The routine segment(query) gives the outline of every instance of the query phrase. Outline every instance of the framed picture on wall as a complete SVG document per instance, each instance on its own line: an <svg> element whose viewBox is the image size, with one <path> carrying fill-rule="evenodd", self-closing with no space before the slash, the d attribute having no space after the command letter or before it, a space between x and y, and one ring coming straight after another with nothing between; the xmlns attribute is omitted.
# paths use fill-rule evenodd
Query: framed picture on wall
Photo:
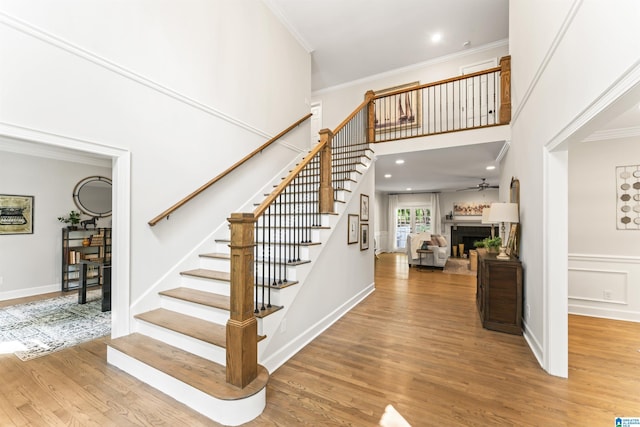
<svg viewBox="0 0 640 427"><path fill-rule="evenodd" d="M360 226L360 250L368 250L369 248L369 224L361 223Z"/></svg>
<svg viewBox="0 0 640 427"><path fill-rule="evenodd" d="M421 110L422 112L420 83L418 81L410 83L375 91L375 94L378 98L375 104L375 131L381 133L388 132L400 129L407 129L419 127L421 123ZM416 89L398 93L395 92L414 88Z"/></svg>
<svg viewBox="0 0 640 427"><path fill-rule="evenodd" d="M348 244L353 244L358 243L359 239L359 215L355 214L348 214Z"/></svg>
<svg viewBox="0 0 640 427"><path fill-rule="evenodd" d="M368 221L369 219L369 196L361 193L360 198L360 217L361 221Z"/></svg>
<svg viewBox="0 0 640 427"><path fill-rule="evenodd" d="M33 234L33 220L34 196L8 195L3 195L0 195L0 234Z"/></svg>

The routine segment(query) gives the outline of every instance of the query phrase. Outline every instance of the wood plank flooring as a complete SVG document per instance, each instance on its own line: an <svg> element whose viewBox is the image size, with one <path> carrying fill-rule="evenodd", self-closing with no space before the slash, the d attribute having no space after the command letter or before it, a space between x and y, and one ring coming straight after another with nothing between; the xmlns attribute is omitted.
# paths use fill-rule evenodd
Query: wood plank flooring
<svg viewBox="0 0 640 427"><path fill-rule="evenodd" d="M481 426L507 425L530 426L611 426L615 416L640 416L640 324L575 316L569 318L569 380L551 377L541 369L522 337L485 330L481 327L475 307L475 280L473 276L449 275L439 271L408 269L404 254L381 254L376 264L376 290L373 294L272 374L267 389L267 407L261 416L246 425L253 426L375 426L387 404L391 402L414 427L444 425ZM216 424L179 403L107 364L104 338L23 363L13 355L0 355L0 426L151 426L211 426Z"/></svg>

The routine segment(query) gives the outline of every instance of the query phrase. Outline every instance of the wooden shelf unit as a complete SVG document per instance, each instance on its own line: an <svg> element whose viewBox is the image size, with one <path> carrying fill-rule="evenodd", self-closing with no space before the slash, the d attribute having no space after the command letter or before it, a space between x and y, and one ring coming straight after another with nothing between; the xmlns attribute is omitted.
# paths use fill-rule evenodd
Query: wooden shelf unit
<svg viewBox="0 0 640 427"><path fill-rule="evenodd" d="M73 290L77 290L80 286L80 269L82 260L90 260L106 266L111 265L111 228L100 228L84 230L85 229L70 230L67 228L62 228L61 275L61 290L64 292ZM98 286L102 285L101 269L97 267L89 269L87 273L87 287ZM92 243L88 246L83 246L83 242L85 238L90 239ZM101 238L93 236L103 236Z"/></svg>
<svg viewBox="0 0 640 427"><path fill-rule="evenodd" d="M522 263L517 259L512 257L508 260L496 259L497 253L489 253L484 250L478 250L477 288L476 301L479 314L484 328L513 334L522 334Z"/></svg>

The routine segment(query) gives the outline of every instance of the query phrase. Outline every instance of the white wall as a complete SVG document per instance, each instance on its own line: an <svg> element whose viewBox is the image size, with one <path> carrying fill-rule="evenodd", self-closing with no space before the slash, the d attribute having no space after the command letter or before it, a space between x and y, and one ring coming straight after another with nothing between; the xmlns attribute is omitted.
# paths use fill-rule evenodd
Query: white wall
<svg viewBox="0 0 640 427"><path fill-rule="evenodd" d="M616 166L640 165L640 137L584 142L572 144L569 151L569 309L570 313L629 320L640 321L640 230L618 230L616 226L616 201L618 197L616 178Z"/></svg>
<svg viewBox="0 0 640 427"><path fill-rule="evenodd" d="M237 2L196 0L185 3L144 0L129 2L63 0L55 3L33 0L18 2L0 0L0 58L12 67L0 67L0 126L12 129L27 129L130 151L131 157L131 246L131 301L138 297L205 236L226 221L227 215L248 200L260 183L268 180L308 143L309 125L298 128L284 139L288 143L271 147L243 169L251 171L252 179L241 178L241 171L225 179L224 185L211 189L153 229L147 222L309 111L310 87L310 56L259 0Z"/></svg>
<svg viewBox="0 0 640 427"><path fill-rule="evenodd" d="M34 197L34 234L4 235L0 236L0 300L15 298L60 290L61 276L61 229L66 226L58 221L57 217L67 215L70 210L79 210L73 200L73 191L77 183L86 177L97 175L111 178L111 168L87 165L66 161L49 159L0 151L0 194L26 195ZM110 227L110 217L98 220L98 227ZM84 214L81 219L89 219Z"/></svg>
<svg viewBox="0 0 640 427"><path fill-rule="evenodd" d="M552 175L563 168L562 156L548 155L549 146L557 147L564 135L569 135L568 125L598 99L637 62L640 49L640 28L637 24L640 8L640 3L628 0L616 2L614 7L609 2L590 0L585 1L559 0L534 2L510 1L510 51L512 59L512 145L502 165L501 192L505 197L511 177L519 178L521 187L521 258L524 267L525 301L524 319L525 336L543 367L553 374L567 376L566 265L562 253L567 233L555 232L566 227L566 213L562 206L562 198L549 199L554 187L563 188L562 179L553 180Z"/></svg>

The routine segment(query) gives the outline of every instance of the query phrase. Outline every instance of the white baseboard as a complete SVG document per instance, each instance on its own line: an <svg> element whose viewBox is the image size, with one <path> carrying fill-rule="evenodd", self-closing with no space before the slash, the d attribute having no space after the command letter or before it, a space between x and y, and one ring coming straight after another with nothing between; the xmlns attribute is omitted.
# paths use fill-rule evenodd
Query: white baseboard
<svg viewBox="0 0 640 427"><path fill-rule="evenodd" d="M58 283L58 284L47 285L38 287L22 289L17 290L0 292L0 301L26 297L38 295L60 291L62 286Z"/></svg>
<svg viewBox="0 0 640 427"><path fill-rule="evenodd" d="M625 321L640 322L640 312L608 308L606 307L596 307L584 306L577 304L569 304L568 309L569 314L576 315L593 317Z"/></svg>
<svg viewBox="0 0 640 427"><path fill-rule="evenodd" d="M537 360L540 366L544 369L544 356L543 349L536 337L532 334L527 326L526 322L523 321L523 336L525 340L530 348L534 356Z"/></svg>
<svg viewBox="0 0 640 427"><path fill-rule="evenodd" d="M375 283L372 283L315 324L310 327L297 337L291 340L288 344L266 359L258 362L266 367L270 373L274 372L282 365L291 358L299 351L352 309L354 307L375 291Z"/></svg>

